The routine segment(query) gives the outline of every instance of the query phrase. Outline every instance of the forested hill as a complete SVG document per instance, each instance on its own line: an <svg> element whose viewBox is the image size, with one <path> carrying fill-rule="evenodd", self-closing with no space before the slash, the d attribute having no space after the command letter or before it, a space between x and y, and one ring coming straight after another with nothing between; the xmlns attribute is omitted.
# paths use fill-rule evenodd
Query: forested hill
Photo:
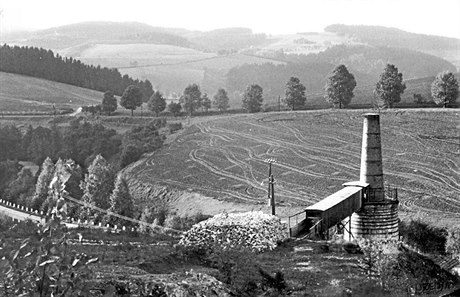
<svg viewBox="0 0 460 297"><path fill-rule="evenodd" d="M395 64L403 74L404 79L434 76L438 73L446 70L456 72L455 66L441 58L407 49L358 45L357 46L337 45L317 54L301 55L284 55L277 58L287 61L286 65L265 64L261 65L244 65L231 69L226 76L226 87L230 94L234 93L245 88L248 82L256 83L263 87L265 101L272 103L278 100L278 96L283 97L285 85L290 76L297 76L307 88L307 96L322 93L328 75L336 65L345 64L349 70L356 77L358 89L368 85L374 85L387 63Z"/></svg>
<svg viewBox="0 0 460 297"><path fill-rule="evenodd" d="M135 80L127 75L122 76L118 70L114 68L102 68L99 66L87 65L78 60L71 58L64 58L48 50L41 48L12 46L6 45L0 46L0 71L5 72L25 75L59 82L103 92L110 90L117 95L121 96L124 90L130 85L137 85L142 91L144 95L144 99L148 99L153 92L151 83L147 80L143 81Z"/></svg>
<svg viewBox="0 0 460 297"><path fill-rule="evenodd" d="M15 43L23 44L54 49L63 49L76 46L98 42L106 41L122 43L127 42L133 42L159 44L167 44L185 47L189 47L190 43L187 39L176 34L170 33L173 29L158 28L145 24L134 22L82 22L84 23L71 24L28 33L16 38Z"/></svg>
<svg viewBox="0 0 460 297"><path fill-rule="evenodd" d="M420 50L436 50L440 49L445 50L451 49L458 50L460 45L460 40L455 38L450 38L446 37L412 33L398 29L379 26L349 25L336 24L328 26L324 29L325 31L343 35L347 35L370 45L381 46L388 46L406 48Z"/></svg>

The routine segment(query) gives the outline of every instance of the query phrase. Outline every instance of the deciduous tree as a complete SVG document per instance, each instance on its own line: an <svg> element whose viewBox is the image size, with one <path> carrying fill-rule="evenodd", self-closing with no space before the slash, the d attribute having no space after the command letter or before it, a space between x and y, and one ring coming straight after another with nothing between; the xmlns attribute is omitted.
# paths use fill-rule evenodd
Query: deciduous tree
<svg viewBox="0 0 460 297"><path fill-rule="evenodd" d="M291 77L287 83L285 89L285 96L284 100L287 105L292 109L290 110L295 110L305 105L306 98L305 93L306 87L300 82L299 78L295 77Z"/></svg>
<svg viewBox="0 0 460 297"><path fill-rule="evenodd" d="M225 111L229 106L229 99L226 90L222 88L220 88L214 96L213 99L213 104L217 109L221 111Z"/></svg>
<svg viewBox="0 0 460 297"><path fill-rule="evenodd" d="M341 64L334 68L331 74L328 76L325 88L325 98L327 102L331 103L335 107L339 106L339 109L348 105L353 97L354 96L353 91L356 86L356 82L354 76L348 70L345 65Z"/></svg>
<svg viewBox="0 0 460 297"><path fill-rule="evenodd" d="M374 92L378 100L378 106L383 107L393 108L394 104L400 102L402 94L406 88L406 86L403 82L402 73L398 72L398 68L394 65L390 64L387 64L383 72L380 76L380 78L376 85Z"/></svg>
<svg viewBox="0 0 460 297"><path fill-rule="evenodd" d="M189 113L190 116L192 116L193 111L201 107L201 92L199 86L196 84L192 84L188 86L184 90L183 94L180 99L180 102L185 111Z"/></svg>
<svg viewBox="0 0 460 297"><path fill-rule="evenodd" d="M35 179L30 169L28 168L22 168L20 172L17 175L17 177L14 181L10 183L6 196L7 200L11 201L15 201L23 205L25 204L29 205L31 201L31 196L35 195L34 194L35 186Z"/></svg>
<svg viewBox="0 0 460 297"><path fill-rule="evenodd" d="M255 84L248 86L244 93L242 103L243 101L243 108L247 110L247 111L251 113L258 112L262 109L261 108L263 101L263 89L259 85Z"/></svg>
<svg viewBox="0 0 460 297"><path fill-rule="evenodd" d="M102 102L102 111L108 114L109 115L117 109L117 101L112 91L109 90L104 93L104 96Z"/></svg>
<svg viewBox="0 0 460 297"><path fill-rule="evenodd" d="M207 112L210 107L211 109L211 101L208 96L207 93L204 93L201 99L201 105L205 113L206 112Z"/></svg>
<svg viewBox="0 0 460 297"><path fill-rule="evenodd" d="M178 116L179 115L182 108L181 104L179 103L171 102L168 106L168 111L172 113L174 116Z"/></svg>
<svg viewBox="0 0 460 297"><path fill-rule="evenodd" d="M439 105L442 104L445 109L449 104L453 104L457 99L459 95L459 86L457 80L452 72L447 71L438 74L433 82L431 86L431 92L434 102Z"/></svg>
<svg viewBox="0 0 460 297"><path fill-rule="evenodd" d="M157 116L158 116L160 112L162 112L166 107L166 102L162 94L158 91L157 91L153 93L148 102L148 109L156 114L154 115Z"/></svg>
<svg viewBox="0 0 460 297"><path fill-rule="evenodd" d="M143 94L139 87L138 87L134 85L129 85L125 90L120 100L120 105L127 109L131 109L131 114L133 117L133 111L142 105L142 102Z"/></svg>

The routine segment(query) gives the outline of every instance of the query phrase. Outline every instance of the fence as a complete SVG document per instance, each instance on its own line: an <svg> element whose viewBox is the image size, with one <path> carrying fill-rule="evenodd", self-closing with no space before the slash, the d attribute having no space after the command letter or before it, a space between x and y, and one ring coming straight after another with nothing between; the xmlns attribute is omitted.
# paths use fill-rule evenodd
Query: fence
<svg viewBox="0 0 460 297"><path fill-rule="evenodd" d="M384 195L383 195L385 199L390 200L397 201L398 199L398 190L397 188L390 185L386 185L383 190L379 189L376 189L368 188L365 196L364 199L365 202L381 202L382 200L375 197L381 197L381 195L382 191Z"/></svg>
<svg viewBox="0 0 460 297"><path fill-rule="evenodd" d="M67 227L74 228L78 227L101 228L112 232L129 231L133 232L136 231L140 231L140 224L143 225L155 231L160 232L168 231L172 233L179 234L183 232L179 230L158 226L153 226L152 224L124 216L118 214L110 211L99 208L69 196L65 196L64 198L73 202L93 209L108 215L132 222L139 226L130 228L125 226L112 225L99 223L95 223L94 221L77 219L78 218L67 218L64 222ZM6 200L0 199L0 208L3 207L25 214L20 216L5 212L6 215L18 221L30 219L34 221L41 222L45 221L45 212L32 209Z"/></svg>

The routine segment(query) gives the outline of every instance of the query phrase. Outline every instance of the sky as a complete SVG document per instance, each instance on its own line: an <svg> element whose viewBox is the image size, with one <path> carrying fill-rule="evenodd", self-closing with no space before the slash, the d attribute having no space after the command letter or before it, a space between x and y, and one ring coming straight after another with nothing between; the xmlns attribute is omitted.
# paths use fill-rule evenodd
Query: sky
<svg viewBox="0 0 460 297"><path fill-rule="evenodd" d="M398 28L410 32L460 38L460 0L281 0L132 0L126 1L110 0L0 0L0 28L3 33L19 30L35 30L88 21L111 21L122 22L133 21L145 23L153 26L183 28L204 31L228 27L248 27L257 33L278 34L290 34L300 32L321 32L326 26L337 23L351 25L375 25Z"/></svg>

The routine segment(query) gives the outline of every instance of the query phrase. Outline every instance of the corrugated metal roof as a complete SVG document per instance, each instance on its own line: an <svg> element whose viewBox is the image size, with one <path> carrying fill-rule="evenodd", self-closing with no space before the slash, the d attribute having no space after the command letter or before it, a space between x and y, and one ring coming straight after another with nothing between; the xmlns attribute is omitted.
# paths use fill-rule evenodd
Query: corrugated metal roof
<svg viewBox="0 0 460 297"><path fill-rule="evenodd" d="M362 187L352 186L348 186L329 196L313 205L310 206L305 209L308 210L315 210L324 211L329 209L335 205L347 199L348 198L352 195L357 193L362 190Z"/></svg>

